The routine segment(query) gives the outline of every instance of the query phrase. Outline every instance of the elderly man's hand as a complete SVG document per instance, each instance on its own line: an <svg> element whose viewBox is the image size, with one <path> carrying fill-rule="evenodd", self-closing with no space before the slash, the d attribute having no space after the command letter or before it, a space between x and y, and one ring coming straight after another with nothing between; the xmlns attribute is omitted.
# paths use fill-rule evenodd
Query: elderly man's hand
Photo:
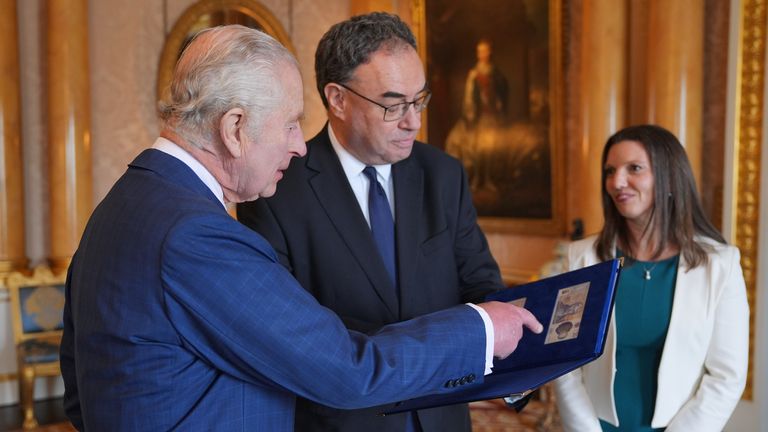
<svg viewBox="0 0 768 432"><path fill-rule="evenodd" d="M494 330L494 356L503 359L510 355L517 347L519 341L523 335L523 326L527 327L532 331L537 334L542 332L543 328L542 324L526 309L507 303L493 301L480 304L478 306L484 309L488 314L493 324Z"/></svg>

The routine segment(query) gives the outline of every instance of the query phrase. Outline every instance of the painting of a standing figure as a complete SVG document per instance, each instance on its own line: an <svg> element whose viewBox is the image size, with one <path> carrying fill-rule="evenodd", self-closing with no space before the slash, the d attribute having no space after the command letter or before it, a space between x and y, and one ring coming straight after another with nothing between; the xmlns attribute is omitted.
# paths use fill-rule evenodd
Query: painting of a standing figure
<svg viewBox="0 0 768 432"><path fill-rule="evenodd" d="M464 161L470 180L470 185L475 195L484 191L495 193L497 189L493 178L490 174L494 152L503 139L501 134L507 125L506 117L508 90L506 77L491 61L492 46L489 40L481 38L476 47L477 63L468 73L465 86L462 111L462 116L450 131L445 143L447 152Z"/></svg>
<svg viewBox="0 0 768 432"><path fill-rule="evenodd" d="M426 30L427 74L433 97L428 113L428 141L461 160L466 168L475 205L481 218L500 220L516 219L548 223L557 218L557 198L553 160L553 148L557 143L551 111L555 93L553 86L550 43L551 35L550 2L537 0L488 0L480 3L460 0L428 1L424 3Z"/></svg>

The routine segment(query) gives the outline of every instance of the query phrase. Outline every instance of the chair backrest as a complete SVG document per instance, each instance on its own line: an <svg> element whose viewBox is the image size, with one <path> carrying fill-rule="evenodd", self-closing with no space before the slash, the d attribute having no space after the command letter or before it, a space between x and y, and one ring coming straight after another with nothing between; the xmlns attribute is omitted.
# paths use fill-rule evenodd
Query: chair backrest
<svg viewBox="0 0 768 432"><path fill-rule="evenodd" d="M48 267L37 267L31 276L18 272L11 273L6 280L6 285L9 291L14 339L17 344L30 339L51 338L60 337L63 329L63 313L65 298L64 291L65 273L54 275Z"/></svg>

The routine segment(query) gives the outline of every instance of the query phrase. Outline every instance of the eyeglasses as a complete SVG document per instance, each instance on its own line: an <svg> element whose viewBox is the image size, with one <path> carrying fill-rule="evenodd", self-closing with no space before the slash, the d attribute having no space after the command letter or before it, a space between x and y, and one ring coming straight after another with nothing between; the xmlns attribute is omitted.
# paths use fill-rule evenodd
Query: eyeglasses
<svg viewBox="0 0 768 432"><path fill-rule="evenodd" d="M383 120L387 122L396 121L405 117L410 106L413 105L415 113L419 113L425 109L431 97L431 92L427 89L424 91L412 101L399 103L388 106L383 105L359 93L345 85L338 82L337 84L369 102L370 102L384 109L384 115Z"/></svg>

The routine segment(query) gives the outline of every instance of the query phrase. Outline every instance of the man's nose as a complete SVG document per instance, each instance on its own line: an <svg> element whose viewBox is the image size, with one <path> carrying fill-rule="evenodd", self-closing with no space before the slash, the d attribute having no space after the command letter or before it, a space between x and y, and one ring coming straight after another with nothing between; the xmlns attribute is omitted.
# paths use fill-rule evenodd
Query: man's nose
<svg viewBox="0 0 768 432"><path fill-rule="evenodd" d="M307 149L306 144L303 137L303 132L299 124L298 130L295 134L290 148L292 152L296 154L297 157L302 157L306 155Z"/></svg>
<svg viewBox="0 0 768 432"><path fill-rule="evenodd" d="M408 108L404 117L400 120L399 125L401 128L411 130L416 130L420 129L421 125L421 112L417 112L414 104L410 104Z"/></svg>

